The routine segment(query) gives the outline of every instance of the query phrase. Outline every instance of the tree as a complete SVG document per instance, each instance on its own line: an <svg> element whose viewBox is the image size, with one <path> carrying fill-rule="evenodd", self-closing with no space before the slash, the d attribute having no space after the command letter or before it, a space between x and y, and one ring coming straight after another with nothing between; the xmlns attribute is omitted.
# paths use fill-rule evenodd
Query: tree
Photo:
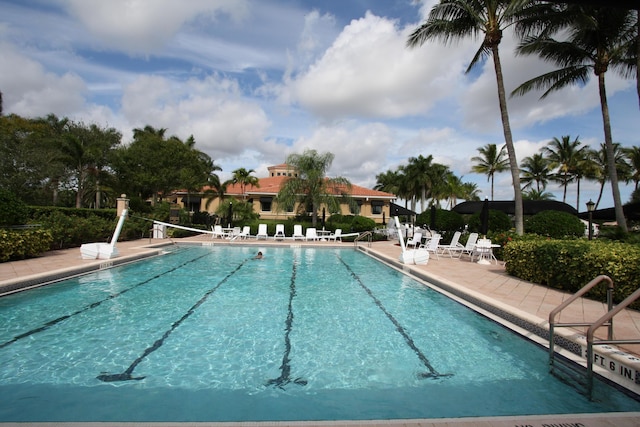
<svg viewBox="0 0 640 427"><path fill-rule="evenodd" d="M532 156L525 157L521 164L521 182L525 183L523 190L528 189L535 190L536 192L541 194L546 188L546 186L551 178L551 170L549 166L549 160L540 153L537 153ZM536 185L535 189L532 188L534 181Z"/></svg>
<svg viewBox="0 0 640 427"><path fill-rule="evenodd" d="M532 17L538 24L527 29L523 27L520 32L524 37L517 50L518 54L529 55L536 54L545 60L558 65L558 69L529 80L514 90L513 94L521 95L535 89L546 89L541 98L545 98L551 93L573 84L583 85L587 82L590 71L597 75L604 134L605 145L608 153L609 169L616 220L621 229L626 233L627 227L621 201L617 173L614 161L613 139L606 90L605 75L610 68L625 76L629 70L629 44L637 38L636 21L632 11L619 8L595 7L579 4L553 5L545 5L547 13ZM554 39L554 34L567 38L562 40Z"/></svg>
<svg viewBox="0 0 640 427"><path fill-rule="evenodd" d="M519 170L509 120L502 68L500 60L499 50L503 29L519 21L521 13L528 7L536 4L530 0L443 0L432 8L425 23L416 29L408 38L407 45L413 47L424 44L428 40L439 39L446 43L455 40L470 36L484 35L482 42L467 69L467 73L490 55L493 59L497 85L498 99L506 147L508 154L514 192L516 233L521 235L524 231L522 197L519 176Z"/></svg>
<svg viewBox="0 0 640 427"><path fill-rule="evenodd" d="M246 197L245 190L248 185L259 187L259 179L251 174L256 171L252 169L248 170L244 168L238 168L232 172L232 178L227 182L233 184L239 184L241 188L241 192L244 200Z"/></svg>
<svg viewBox="0 0 640 427"><path fill-rule="evenodd" d="M118 174L121 187L128 189L128 193L134 194L143 199L151 198L151 204L155 206L157 199L172 190L181 187L181 181L186 176L182 171L189 161L193 159L190 152L191 148L176 137L165 138L166 129L155 129L149 125L142 129L134 129L133 140L131 144L118 150L118 154L114 162L114 167Z"/></svg>
<svg viewBox="0 0 640 427"><path fill-rule="evenodd" d="M577 178L577 172L579 163L583 158L587 146L580 147L583 143L576 137L572 142L569 135L560 138L554 137L543 149L550 163L550 167L557 170L555 180L561 183L563 187L563 202L566 203L567 185Z"/></svg>
<svg viewBox="0 0 640 427"><path fill-rule="evenodd" d="M327 206L329 213L339 213L341 201L347 201L350 205L355 206L349 194L352 184L344 177L326 178L326 172L330 167L334 158L332 153L319 154L316 150L309 149L300 154L292 154L287 157L286 163L297 171L297 176L287 177L275 199L278 209L283 209L288 206L292 206L298 201L300 209L310 209L313 227L317 225L318 212L321 206Z"/></svg>
<svg viewBox="0 0 640 427"><path fill-rule="evenodd" d="M594 162L596 170L596 178L600 185L599 195L595 206L596 210L601 200L604 188L605 185L611 175L608 170L609 166L608 155L608 151L605 144L601 144L599 150L593 152L591 156ZM616 166L618 176L624 179L631 177L631 166L627 163L625 154L619 143L613 143L614 159L614 163Z"/></svg>
<svg viewBox="0 0 640 427"><path fill-rule="evenodd" d="M554 193L547 192L543 190L539 190L532 188L527 191L523 193L524 200L552 200L556 197L552 194Z"/></svg>
<svg viewBox="0 0 640 427"><path fill-rule="evenodd" d="M424 202L428 199L427 192L434 188L435 182L432 169L433 169L433 156L431 155L424 157L421 154L417 157L410 157L408 160L408 164L404 169L406 179L413 183L415 192L413 200L421 200L421 212L424 211ZM413 205L411 209L415 211L415 205Z"/></svg>
<svg viewBox="0 0 640 427"><path fill-rule="evenodd" d="M491 184L491 200L494 200L494 174L505 171L508 169L509 160L504 158L505 154L505 146L502 146L498 152L497 144L488 144L476 150L483 156L474 156L470 160L477 163L472 166L472 171L478 173L487 175L487 179Z"/></svg>
<svg viewBox="0 0 640 427"><path fill-rule="evenodd" d="M637 191L639 187L640 177L640 147L636 146L631 147L623 149L623 151L628 161L631 171L630 179L634 182L634 191Z"/></svg>

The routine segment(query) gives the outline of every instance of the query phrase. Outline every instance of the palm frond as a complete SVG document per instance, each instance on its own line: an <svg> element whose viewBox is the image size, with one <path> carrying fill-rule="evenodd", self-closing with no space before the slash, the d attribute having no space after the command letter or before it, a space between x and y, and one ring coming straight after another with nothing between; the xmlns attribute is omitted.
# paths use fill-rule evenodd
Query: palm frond
<svg viewBox="0 0 640 427"><path fill-rule="evenodd" d="M533 90L538 90L547 89L539 99L543 99L553 92L561 89L572 84L578 83L585 84L588 79L590 67L581 65L582 66L567 67L547 73L529 80L519 86L511 92L511 96L521 96Z"/></svg>

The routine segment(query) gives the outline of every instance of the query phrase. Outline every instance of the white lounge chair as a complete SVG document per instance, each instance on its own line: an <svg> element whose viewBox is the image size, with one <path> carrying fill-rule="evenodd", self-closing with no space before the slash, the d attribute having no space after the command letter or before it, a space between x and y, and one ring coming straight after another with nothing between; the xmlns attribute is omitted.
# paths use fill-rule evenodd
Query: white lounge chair
<svg viewBox="0 0 640 427"><path fill-rule="evenodd" d="M317 241L318 239L316 228L310 227L306 229L305 240L312 240Z"/></svg>
<svg viewBox="0 0 640 427"><path fill-rule="evenodd" d="M227 236L227 233L224 232L221 225L214 225L216 226L212 226L212 238L223 238Z"/></svg>
<svg viewBox="0 0 640 427"><path fill-rule="evenodd" d="M284 224L276 224L276 230L274 235L274 239L277 240L281 240L285 239L285 229Z"/></svg>
<svg viewBox="0 0 640 427"><path fill-rule="evenodd" d="M441 235L436 233L432 236L427 245L422 247L425 249L429 252L434 254L437 260L438 259L439 259L438 253L439 247L439 243L441 239Z"/></svg>
<svg viewBox="0 0 640 427"><path fill-rule="evenodd" d="M299 237L302 241L303 240L305 239L305 235L303 233L302 225L296 224L294 227L293 232L292 239L295 240Z"/></svg>
<svg viewBox="0 0 640 427"><path fill-rule="evenodd" d="M262 238L266 240L268 238L267 229L267 224L259 224L258 229L258 231L256 235L256 239L260 239Z"/></svg>
<svg viewBox="0 0 640 427"><path fill-rule="evenodd" d="M328 240L338 241L342 242L342 229L338 228L339 229L336 229L334 233L328 236Z"/></svg>
<svg viewBox="0 0 640 427"><path fill-rule="evenodd" d="M422 243L422 233L417 231L414 235L407 240L406 245L408 247L412 246L414 249L419 247Z"/></svg>
<svg viewBox="0 0 640 427"><path fill-rule="evenodd" d="M471 233L463 249L462 249L458 251L460 255L459 256L461 258L462 254L466 254L470 256L472 255L476 244L478 239L478 233Z"/></svg>
<svg viewBox="0 0 640 427"><path fill-rule="evenodd" d="M447 252L451 258L452 256L453 258L453 252L464 248L464 246L459 243L459 239L461 236L461 232L457 231L458 232L455 232L453 237L450 243L449 244L439 245L439 250L443 253Z"/></svg>
<svg viewBox="0 0 640 427"><path fill-rule="evenodd" d="M242 229L242 230L237 236L238 239L247 239L250 235L250 226L244 226Z"/></svg>

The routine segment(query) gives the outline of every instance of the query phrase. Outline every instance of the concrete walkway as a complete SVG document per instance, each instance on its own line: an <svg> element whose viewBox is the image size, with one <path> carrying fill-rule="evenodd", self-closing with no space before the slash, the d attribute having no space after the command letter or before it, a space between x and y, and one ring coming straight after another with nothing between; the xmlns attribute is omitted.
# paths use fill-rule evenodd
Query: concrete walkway
<svg viewBox="0 0 640 427"><path fill-rule="evenodd" d="M459 259L442 256L438 259L432 258L427 265L413 266L404 266L397 261L401 249L392 242L375 242L369 248L365 242L359 246L374 256L381 258L410 274L434 284L445 291L472 302L480 307L516 323L521 323L525 329L547 329L549 312L568 297L566 293L513 278L507 275L502 264L481 265L470 261L468 257ZM13 262L0 263L0 293L26 282L33 285L52 279L79 274L160 253L162 246L182 242L228 245L259 245L263 247L286 244L354 247L352 243L315 242L260 240L251 239L233 242L217 239L213 240L207 235L183 239L165 240L151 239L117 243L120 257L104 261L81 259L79 248L49 252L37 258ZM242 423L243 426L255 425L259 426L270 425L284 426L341 425L469 426L473 425L500 426L529 425L533 426L552 425L560 423L579 423L566 425L603 426L640 426L640 413L624 414L579 415L571 416L500 417L495 418L443 420L415 420L363 422L297 423ZM583 322L594 321L607 311L605 304L582 298L564 310L558 320L562 322ZM640 339L640 313L632 310L626 310L614 319L614 339ZM640 345L626 345L619 348L624 351L608 356L618 363L637 367L636 375L640 375ZM578 328L561 333L563 337L581 344L585 330ZM602 328L597 335L605 338ZM23 427L30 423L21 423Z"/></svg>

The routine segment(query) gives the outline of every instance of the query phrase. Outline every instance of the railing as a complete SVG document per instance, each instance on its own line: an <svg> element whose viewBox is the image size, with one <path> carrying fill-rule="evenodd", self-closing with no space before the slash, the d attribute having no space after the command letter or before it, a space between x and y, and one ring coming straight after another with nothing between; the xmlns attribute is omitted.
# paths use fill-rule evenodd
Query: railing
<svg viewBox="0 0 640 427"><path fill-rule="evenodd" d="M555 328L560 327L584 327L591 326L592 322L574 323L556 323L555 320L556 316L570 304L585 294L594 287L600 283L605 282L608 284L607 291L607 311L610 312L613 304L612 297L614 285L612 279L604 275L600 275L594 279L565 301L549 313L549 361L550 371L553 370L555 351L554 353L554 341ZM608 335L608 339L612 339L613 329L612 320L607 323L600 326L609 326Z"/></svg>
<svg viewBox="0 0 640 427"><path fill-rule="evenodd" d="M593 388L593 345L621 344L640 344L640 339L612 339L612 330L609 334L608 339L604 340L598 339L594 337L595 331L600 327L608 324L612 326L612 319L617 314L640 297L640 288L626 298L612 310L611 309L596 321L591 324L587 332L587 381L588 395L591 400Z"/></svg>
<svg viewBox="0 0 640 427"><path fill-rule="evenodd" d="M371 231L367 231L358 235L354 240L354 247L357 247L359 241L366 237L368 237L368 246L371 247L373 233Z"/></svg>

